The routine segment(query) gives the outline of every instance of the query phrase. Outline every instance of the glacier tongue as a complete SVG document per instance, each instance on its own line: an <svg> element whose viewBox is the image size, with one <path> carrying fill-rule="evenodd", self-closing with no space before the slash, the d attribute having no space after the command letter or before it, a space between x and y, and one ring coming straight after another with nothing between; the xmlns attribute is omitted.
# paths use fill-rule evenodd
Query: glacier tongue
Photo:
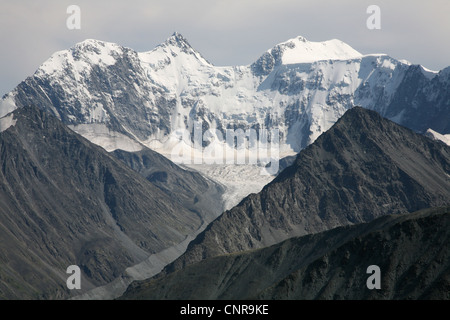
<svg viewBox="0 0 450 320"><path fill-rule="evenodd" d="M46 61L41 65L37 71L37 75L60 74L65 72L65 68L69 68L74 69L73 75L84 74L90 71L93 66L97 65L110 66L115 64L116 62L115 56L120 55L123 48L116 44L92 39L88 39L79 43L70 49L56 52Z"/></svg>
<svg viewBox="0 0 450 320"><path fill-rule="evenodd" d="M256 165L221 164L201 165L190 164L188 165L183 165L187 168L193 169L199 172L221 184L226 188L223 197L225 210L228 210L235 206L245 197L252 193L259 193L263 187L273 180L275 176L271 175L260 175L261 167Z"/></svg>

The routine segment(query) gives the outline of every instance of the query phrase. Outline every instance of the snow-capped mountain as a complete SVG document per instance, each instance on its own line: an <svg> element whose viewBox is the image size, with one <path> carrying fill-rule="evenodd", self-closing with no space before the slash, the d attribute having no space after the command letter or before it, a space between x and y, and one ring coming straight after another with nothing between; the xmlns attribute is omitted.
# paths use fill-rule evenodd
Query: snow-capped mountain
<svg viewBox="0 0 450 320"><path fill-rule="evenodd" d="M252 65L236 66L214 66L192 47L182 35L175 33L164 42L149 52L138 52L120 45L96 40L86 40L67 50L56 52L31 75L0 101L0 117L17 108L32 103L50 111L77 132L109 151L119 148L131 151L138 151L143 144L173 159L173 149L180 144L180 131L192 134L184 142L189 150L195 147L194 135L196 127L201 133L210 132L208 139L202 139L201 147L213 145L215 151L224 147L226 143L211 144L229 129L255 130L259 136L263 130L278 129L280 143L277 156L281 157L297 153L329 128L350 108L356 105L377 111L383 116L423 134L429 128L442 134L450 134L450 68L437 72L382 54L363 55L339 40L312 42L300 36L279 44L264 53ZM278 139L269 130L267 144Z"/></svg>

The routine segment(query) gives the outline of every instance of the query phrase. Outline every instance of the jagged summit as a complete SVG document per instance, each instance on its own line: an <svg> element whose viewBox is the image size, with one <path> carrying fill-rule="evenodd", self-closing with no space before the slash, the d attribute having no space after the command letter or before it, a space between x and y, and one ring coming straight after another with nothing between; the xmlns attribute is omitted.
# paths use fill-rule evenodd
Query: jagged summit
<svg viewBox="0 0 450 320"><path fill-rule="evenodd" d="M180 33L175 31L166 41L165 43L171 44L174 45L182 45L180 46L188 45L190 48L190 45L185 37Z"/></svg>
<svg viewBox="0 0 450 320"><path fill-rule="evenodd" d="M174 32L169 38L154 49L148 52L144 52L140 54L141 59L152 64L157 64L161 65L162 60L167 62L167 59L171 60L178 57L180 54L189 56L193 57L202 64L207 64L211 65L211 63L204 58L197 50L192 47L188 41L182 34L178 32ZM183 61L182 64L191 64L193 61Z"/></svg>

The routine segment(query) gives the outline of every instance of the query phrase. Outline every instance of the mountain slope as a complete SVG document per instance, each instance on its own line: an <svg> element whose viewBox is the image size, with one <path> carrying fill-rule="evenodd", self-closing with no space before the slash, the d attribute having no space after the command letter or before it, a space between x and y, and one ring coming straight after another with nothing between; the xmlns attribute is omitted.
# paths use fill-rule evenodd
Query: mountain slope
<svg viewBox="0 0 450 320"><path fill-rule="evenodd" d="M97 286L105 284L122 274L126 268L145 260L152 255L176 245L197 232L204 222L200 214L184 208L171 197L137 173L99 147L78 135L42 110L32 107L24 107L3 118L0 136L0 255L0 297L7 299L40 299L65 298L85 292ZM69 292L66 286L66 268L73 264L80 266L82 273L82 290Z"/></svg>
<svg viewBox="0 0 450 320"><path fill-rule="evenodd" d="M369 223L337 228L316 234L290 239L270 247L239 253L219 256L207 259L174 273L142 282L134 282L120 299L185 300L204 299L274 299L278 300L293 299L341 299L354 300L377 299L437 299L448 300L450 296L450 207L429 209L413 213L380 217ZM380 290L368 290L366 282L370 275L366 271L372 264L380 267Z"/></svg>
<svg viewBox="0 0 450 320"><path fill-rule="evenodd" d="M442 143L433 141L381 117L378 113L358 107L351 109L328 131L320 136L315 142L300 153L293 165L283 171L259 193L250 195L234 208L225 212L208 226L189 246L185 254L165 268L165 272L171 272L194 262L213 256L268 246L291 237L318 232L339 226L366 222L383 215L411 212L426 208L450 204L450 148Z"/></svg>
<svg viewBox="0 0 450 320"><path fill-rule="evenodd" d="M155 152L145 147L141 151L133 152L129 152L118 149L110 153L131 168L143 176L168 195L174 202L178 202L182 207L197 213L206 224L210 222L223 212L224 207L221 203L223 202L222 195L225 188L211 180L204 177L197 172L183 169L166 158Z"/></svg>

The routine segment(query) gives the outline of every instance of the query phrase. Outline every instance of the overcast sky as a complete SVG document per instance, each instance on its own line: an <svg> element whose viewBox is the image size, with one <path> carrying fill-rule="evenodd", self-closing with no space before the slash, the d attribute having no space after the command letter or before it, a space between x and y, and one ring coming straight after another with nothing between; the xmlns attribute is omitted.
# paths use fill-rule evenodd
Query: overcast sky
<svg viewBox="0 0 450 320"><path fill-rule="evenodd" d="M186 1L168 0L162 1L140 0L115 1L55 0L0 0L0 38L1 42L0 59L0 97L34 72L55 51L66 49L81 41L90 38L113 42L129 47L137 51L149 51L176 31L180 32L205 58L215 65L247 65L256 60L263 52L279 43L300 35L311 41L321 41L338 38L364 54L373 53L385 53L397 59L405 59L415 64L421 64L430 69L439 70L450 65L450 0L409 1L397 0L370 0L308 0L304 1L292 0L226 0L221 1L207 0ZM67 7L73 4L81 8L81 30L71 30L67 28ZM366 12L368 5L378 5L381 11L381 29L369 30L365 24L370 15Z"/></svg>

